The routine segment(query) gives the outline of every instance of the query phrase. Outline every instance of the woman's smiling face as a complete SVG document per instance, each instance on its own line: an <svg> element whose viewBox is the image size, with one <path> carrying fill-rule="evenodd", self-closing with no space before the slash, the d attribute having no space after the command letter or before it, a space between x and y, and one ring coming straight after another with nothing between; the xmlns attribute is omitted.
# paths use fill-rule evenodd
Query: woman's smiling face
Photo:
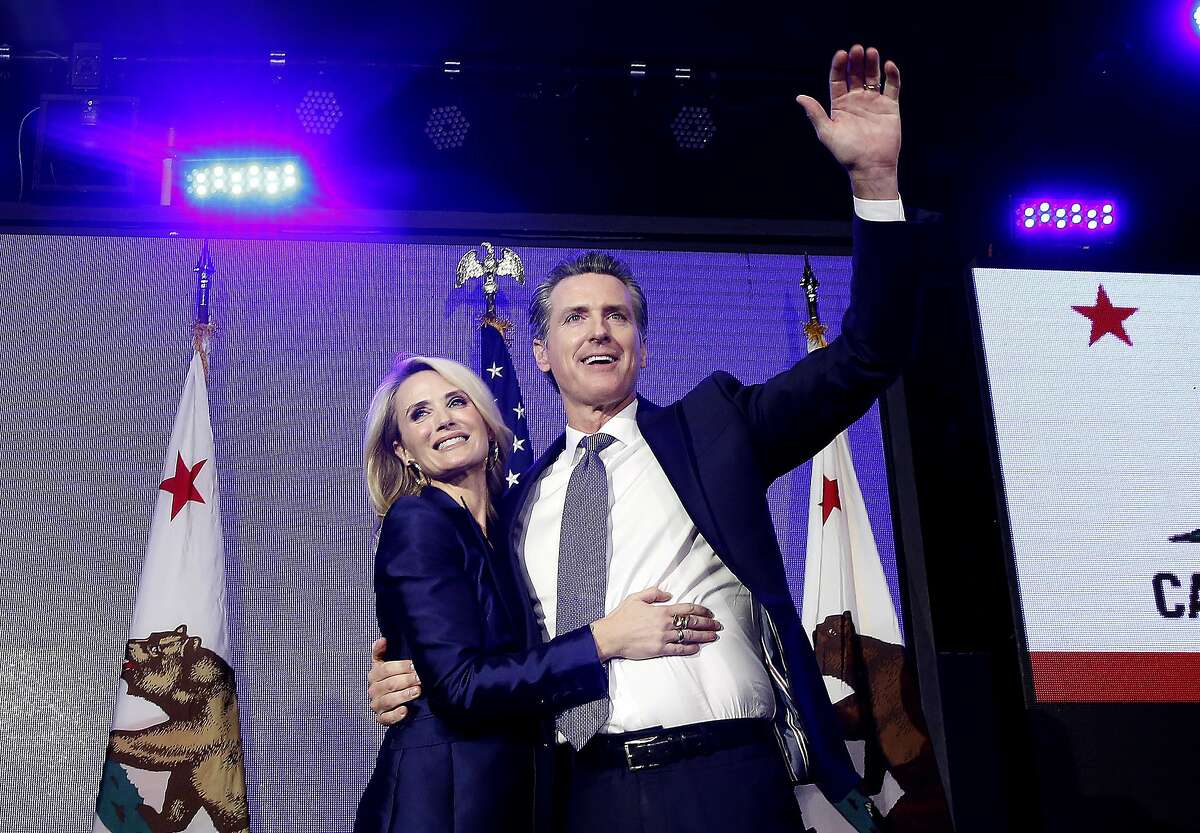
<svg viewBox="0 0 1200 833"><path fill-rule="evenodd" d="M434 370L425 370L416 373L404 380L394 393L393 408L401 439L392 450L403 462L415 461L429 480L444 482L455 480L475 468L484 468L491 440L484 419L470 398Z"/></svg>

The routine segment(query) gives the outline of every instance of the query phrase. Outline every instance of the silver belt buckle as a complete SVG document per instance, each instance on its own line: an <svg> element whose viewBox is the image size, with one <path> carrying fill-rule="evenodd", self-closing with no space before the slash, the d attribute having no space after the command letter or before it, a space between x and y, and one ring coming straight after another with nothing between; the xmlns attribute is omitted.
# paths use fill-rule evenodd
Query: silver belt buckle
<svg viewBox="0 0 1200 833"><path fill-rule="evenodd" d="M652 768L660 765L656 763L635 764L633 760L633 753L639 747L647 745L657 741L659 736L651 736L624 742L624 751L627 764L630 771L637 771Z"/></svg>

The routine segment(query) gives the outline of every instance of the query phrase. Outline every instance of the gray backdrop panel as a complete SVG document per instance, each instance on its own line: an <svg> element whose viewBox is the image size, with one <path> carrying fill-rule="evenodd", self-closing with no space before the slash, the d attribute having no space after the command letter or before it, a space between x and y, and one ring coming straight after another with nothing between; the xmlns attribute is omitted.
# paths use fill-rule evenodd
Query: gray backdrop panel
<svg viewBox="0 0 1200 833"><path fill-rule="evenodd" d="M398 351L444 355L478 367L478 340L471 323L483 307L479 291L450 289L461 245L213 240L215 338L210 387L229 569L233 662L239 677L253 829L259 833L348 830L382 734L366 708L364 678L375 627L371 589L371 517L361 480L359 441L368 396ZM200 240L177 238L0 236L0 499L0 546L5 568L0 584L0 750L7 765L0 774L0 813L4 828L73 833L90 830L100 767L159 474L189 355L193 281ZM672 401L717 367L756 382L803 356L801 257L759 254L624 251L646 288L650 310L650 362L640 389L654 401ZM531 287L506 286L500 305L516 322L512 344L537 452L563 428L557 399L532 362L524 314ZM895 559L877 412L873 409L850 433L857 466L895 599ZM795 598L800 599L808 488L807 465L775 485L771 497ZM834 330L848 300L849 257L816 257L824 314ZM518 250L533 281L574 250L522 246Z"/></svg>

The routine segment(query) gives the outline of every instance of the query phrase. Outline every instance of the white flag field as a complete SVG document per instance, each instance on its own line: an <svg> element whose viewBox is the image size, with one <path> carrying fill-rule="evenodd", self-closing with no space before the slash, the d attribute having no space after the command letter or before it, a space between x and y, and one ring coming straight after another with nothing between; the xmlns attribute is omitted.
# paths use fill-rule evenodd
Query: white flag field
<svg viewBox="0 0 1200 833"><path fill-rule="evenodd" d="M977 268L974 279L994 424L1033 692L1041 702L1200 702L1200 344L1200 276Z"/></svg>
<svg viewBox="0 0 1200 833"><path fill-rule="evenodd" d="M801 620L811 640L851 756L863 779L861 788L888 819L888 830L898 833L951 833L952 825L916 688L914 674L905 657L902 634L851 457L848 439L844 431L813 459ZM801 787L799 796L805 823L820 833L854 833L854 829L813 786Z"/></svg>
<svg viewBox="0 0 1200 833"><path fill-rule="evenodd" d="M226 609L225 562L207 385L200 351L193 354L166 453L122 669L97 805L94 833L151 833L165 829L195 833L241 833L249 828L237 700L230 660Z"/></svg>

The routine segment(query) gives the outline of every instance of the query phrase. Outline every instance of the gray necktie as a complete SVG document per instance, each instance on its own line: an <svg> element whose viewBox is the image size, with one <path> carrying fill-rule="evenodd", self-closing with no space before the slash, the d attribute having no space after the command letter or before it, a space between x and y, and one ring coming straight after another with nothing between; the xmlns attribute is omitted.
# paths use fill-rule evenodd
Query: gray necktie
<svg viewBox="0 0 1200 833"><path fill-rule="evenodd" d="M561 527L557 590L556 632L561 635L604 617L607 578L608 504L608 485L606 469L598 454L616 440L611 435L599 433L583 438L579 445L586 451L573 470L567 486ZM556 726L576 750L580 749L608 719L611 704L607 696L566 710L557 717Z"/></svg>

